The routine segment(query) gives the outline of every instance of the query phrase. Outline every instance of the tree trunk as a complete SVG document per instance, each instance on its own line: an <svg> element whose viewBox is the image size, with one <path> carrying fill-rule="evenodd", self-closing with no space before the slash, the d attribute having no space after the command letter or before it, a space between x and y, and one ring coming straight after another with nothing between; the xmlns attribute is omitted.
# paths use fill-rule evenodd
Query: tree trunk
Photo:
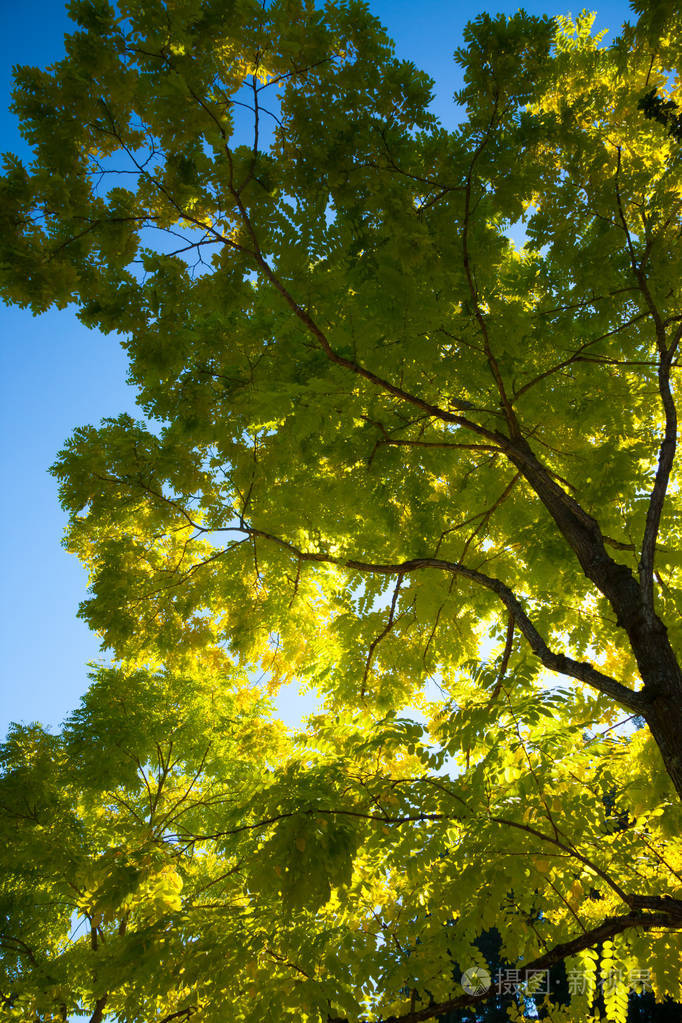
<svg viewBox="0 0 682 1023"><path fill-rule="evenodd" d="M507 456L528 481L573 550L585 575L608 600L616 615L618 625L625 630L638 665L643 687L637 695L641 698L641 712L659 748L667 771L681 800L682 798L682 670L669 640L665 625L646 602L639 582L628 567L614 560L608 553L597 521L561 488L535 456L524 438L504 439Z"/></svg>

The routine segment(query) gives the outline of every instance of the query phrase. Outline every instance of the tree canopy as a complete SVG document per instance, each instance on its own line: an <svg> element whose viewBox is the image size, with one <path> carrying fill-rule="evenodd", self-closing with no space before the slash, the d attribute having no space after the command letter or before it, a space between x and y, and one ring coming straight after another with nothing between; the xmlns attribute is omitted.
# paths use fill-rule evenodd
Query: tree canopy
<svg viewBox="0 0 682 1023"><path fill-rule="evenodd" d="M7 155L1 184L0 285L5 298L39 311L74 303L84 324L121 335L142 412L76 430L53 467L70 520L66 544L90 570L90 590L80 612L113 655L59 734L16 725L2 749L1 1019L157 1020L418 1023L484 1000L494 989L472 990L462 973L486 966L479 938L494 927L521 980L511 1018L625 1020L631 985L680 1001L679 930L682 926L682 609L680 480L675 380L682 329L681 17L674 3L632 5L641 17L608 46L592 32L592 18L476 17L455 55L464 70L461 125L447 131L429 111L431 79L396 54L369 6L357 0L118 0L72 0L65 58L48 69L18 68L13 105L35 156L29 167ZM315 689L322 705L297 735L271 717L270 695L290 680ZM581 978L566 1004L532 995L532 980L559 962Z"/></svg>

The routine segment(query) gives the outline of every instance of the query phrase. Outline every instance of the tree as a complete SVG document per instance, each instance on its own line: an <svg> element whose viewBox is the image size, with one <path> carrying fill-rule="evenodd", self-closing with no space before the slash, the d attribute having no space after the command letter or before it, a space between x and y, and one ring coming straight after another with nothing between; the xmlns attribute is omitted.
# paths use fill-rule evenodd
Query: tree
<svg viewBox="0 0 682 1023"><path fill-rule="evenodd" d="M479 17L469 25L462 50L464 122L449 133L429 113L430 79L395 55L379 24L362 2L144 0L74 0L66 58L48 70L18 69L14 105L37 157L29 169L8 156L3 184L2 287L7 299L40 310L74 302L84 323L122 334L146 422L123 417L77 430L53 468L72 519L67 544L91 570L91 589L81 613L119 660L102 699L124 731L132 720L143 732L114 742L116 771L108 775L107 727L85 729L99 778L93 804L73 753L74 724L60 738L19 731L10 741L5 782L31 810L8 849L12 909L5 930L17 953L4 982L5 1012L49 1018L78 1006L92 1018L304 1019L419 1022L486 998L459 987L451 972L485 964L476 940L496 926L504 960L540 972L563 960L586 978L569 1007L547 1007L554 1021L588 1018L594 1009L599 947L605 1012L624 1021L631 970L648 970L655 994L679 999L682 748L680 517L675 374L682 330L680 212L682 165L677 134L682 28L675 4L658 4L607 48L591 32L591 20ZM153 808L172 754L161 742L215 681L258 668L272 687L295 678L325 698L305 737L250 745L243 772L217 718L214 749L205 701L206 762L182 754L170 805L209 792L171 824ZM65 856L57 868L38 836L36 871L22 873L29 836L48 826L20 786L41 784L71 831L48 844ZM144 710L161 678L189 679L158 732L145 732ZM65 907L61 918L24 908L35 884ZM169 897L148 894L170 862L186 886ZM89 920L90 942L70 941L65 922L74 908ZM132 816L118 832L119 800ZM524 245L509 237L522 224Z"/></svg>

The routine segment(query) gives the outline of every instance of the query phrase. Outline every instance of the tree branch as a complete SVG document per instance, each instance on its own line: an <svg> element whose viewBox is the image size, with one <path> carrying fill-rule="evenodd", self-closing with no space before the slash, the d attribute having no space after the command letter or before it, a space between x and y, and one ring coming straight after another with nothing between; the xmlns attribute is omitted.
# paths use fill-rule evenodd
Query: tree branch
<svg viewBox="0 0 682 1023"><path fill-rule="evenodd" d="M458 563L436 558L417 558L393 564L379 564L337 557L321 552L304 551L287 541L242 523L240 527L247 534L259 536L288 550L297 558L303 561L333 564L360 572L387 576L407 574L426 568L432 568L462 577L494 593L505 606L536 656L545 667L584 682L630 710L641 712L644 703L641 695L609 676L604 675L587 662L580 662L564 654L553 651L542 637L529 617L520 601L509 587L500 580Z"/></svg>
<svg viewBox="0 0 682 1023"><path fill-rule="evenodd" d="M661 928L674 930L682 928L682 919L675 908L674 913L667 910L655 913L647 913L635 910L626 915L609 917L593 928L565 942L555 946L535 959L523 964L525 971L543 971L573 955L635 927L647 930ZM496 992L493 986L481 994L463 994L439 1003L434 1003L422 1009L396 1016L386 1017L375 1023L418 1023L457 1009L482 1003ZM349 1023L344 1017L330 1017L326 1023ZM366 1019L361 1023L370 1023Z"/></svg>
<svg viewBox="0 0 682 1023"><path fill-rule="evenodd" d="M89 1023L102 1023L104 1016L104 1011L108 998L108 994L103 994L95 1003L94 1010L90 1018Z"/></svg>
<svg viewBox="0 0 682 1023"><path fill-rule="evenodd" d="M670 348L665 348L659 357L658 384L665 416L665 428L659 451L658 464L654 484L650 496L639 564L639 572L640 584L645 602L649 608L653 610L653 598L654 560L657 540L663 508L676 451L678 427L677 412L670 385L670 368L675 346L671 344Z"/></svg>
<svg viewBox="0 0 682 1023"><path fill-rule="evenodd" d="M659 447L658 464L653 488L650 495L639 565L639 578L644 604L649 611L653 613L654 583L654 562L656 543L667 489L676 451L677 439L677 412L670 386L670 369L680 335L668 346L663 319L654 301L644 269L650 248L648 245L642 263L637 260L631 234L626 218L620 190L620 176L622 152L618 145L615 184L616 202L622 229L625 235L632 271L654 324L656 343L659 357L658 384L665 420L664 434Z"/></svg>
<svg viewBox="0 0 682 1023"><path fill-rule="evenodd" d="M365 689L369 673L376 648L379 644L391 630L394 624L396 607L403 576L399 574L392 598L388 618L385 626L382 630L371 642L366 661L361 690L361 695L364 699L365 693Z"/></svg>
<svg viewBox="0 0 682 1023"><path fill-rule="evenodd" d="M253 257L264 275L280 294L299 320L313 336L330 361L352 372L390 394L412 404L431 415L450 423L464 426L489 439L493 438L490 432L467 418L452 413L420 398L391 383L360 364L337 353L333 348L323 331L310 315L294 298L270 266L262 251L254 228L239 191L232 182L229 190L254 247L253 251L232 243L233 247L237 248ZM194 100L213 122L219 133L229 162L231 163L231 155L228 138L224 128L208 105L187 85ZM470 402L451 398L448 403L463 412L474 407Z"/></svg>
<svg viewBox="0 0 682 1023"><path fill-rule="evenodd" d="M473 174L475 165L488 140L496 119L499 99L496 95L493 112L485 134L474 151L467 176L464 191L464 213L462 229L462 259L467 283L474 309L474 313L480 329L487 361L498 391L500 401L511 437L520 436L520 426L506 391L498 363L492 351L488 329L481 307L471 264L468 240L471 217L471 194Z"/></svg>

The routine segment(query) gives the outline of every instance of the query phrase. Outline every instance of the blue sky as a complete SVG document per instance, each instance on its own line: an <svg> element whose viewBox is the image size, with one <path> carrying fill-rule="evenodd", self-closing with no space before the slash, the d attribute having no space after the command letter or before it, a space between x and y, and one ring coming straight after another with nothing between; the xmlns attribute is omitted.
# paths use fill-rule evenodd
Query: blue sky
<svg viewBox="0 0 682 1023"><path fill-rule="evenodd" d="M86 579L76 560L59 546L65 522L57 501L55 481L46 472L63 443L76 426L135 409L135 394L126 383L126 361L114 338L102 336L81 326L70 311L51 311L37 318L24 310L0 306L0 411L2 443L0 477L4 483L0 533L2 574L0 632L3 654L0 682L0 740L9 722L38 720L55 727L76 704L86 685L86 662L101 658L98 640L75 615L85 593ZM457 119L451 95L461 84L451 53L461 42L464 24L481 11L513 13L520 4L504 2L461 3L449 0L374 0L371 6L395 40L398 54L428 71L435 80L434 110L448 127ZM0 0L0 64L4 99L0 106L0 150L27 154L8 110L12 64L47 65L61 56L69 21L59 0ZM599 5L597 26L615 31L629 14L628 0L608 0ZM523 7L531 14L577 13L581 6L529 1ZM285 718L296 721L307 703L289 691L280 705Z"/></svg>

